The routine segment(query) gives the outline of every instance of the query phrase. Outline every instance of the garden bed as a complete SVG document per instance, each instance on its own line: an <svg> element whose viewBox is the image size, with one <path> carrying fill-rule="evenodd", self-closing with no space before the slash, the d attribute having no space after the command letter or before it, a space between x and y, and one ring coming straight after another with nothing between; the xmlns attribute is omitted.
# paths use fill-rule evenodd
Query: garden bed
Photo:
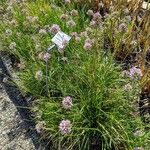
<svg viewBox="0 0 150 150"><path fill-rule="evenodd" d="M3 2L1 11L3 15L3 20L1 28L2 49L5 50L1 63L4 71L7 76L13 75L13 81L17 86L8 84L7 78L4 78L4 85L9 94L12 88L16 90L15 95L11 96L13 101L24 120L31 120L27 123L32 130L32 137L37 137L44 140L48 140L46 148L59 149L79 149L88 150L103 149L116 150L143 149L148 150L150 147L149 142L149 120L150 111L149 107L150 103L149 52L149 17L150 9L142 10L142 3L136 1L128 2L121 1L112 5L109 0L104 3L95 1L92 3L83 1L73 2L66 0L64 5L62 1L48 2L41 1L36 2L10 3ZM51 51L49 47L53 44L51 40L61 30L70 36L71 40L67 43L63 41L64 48L54 47ZM7 62L6 56L11 59L12 71L6 66ZM30 101L20 94L32 96ZM17 89L21 89L21 93Z"/></svg>

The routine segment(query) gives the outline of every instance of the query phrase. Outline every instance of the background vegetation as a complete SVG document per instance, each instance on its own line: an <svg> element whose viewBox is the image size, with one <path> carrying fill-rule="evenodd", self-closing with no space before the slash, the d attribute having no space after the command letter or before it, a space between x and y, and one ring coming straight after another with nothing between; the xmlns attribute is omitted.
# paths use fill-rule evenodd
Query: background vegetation
<svg viewBox="0 0 150 150"><path fill-rule="evenodd" d="M2 18L0 26L1 50L7 52L13 60L14 71L17 76L16 83L24 93L31 93L35 99L32 109L36 116L36 126L37 132L42 133L43 138L49 138L55 149L76 149L85 150L98 148L104 150L132 150L138 148L148 150L150 141L149 125L142 122L139 113L138 105L140 96L145 91L149 93L149 57L150 11L149 9L145 10L141 9L142 1L135 1L129 2L125 1L117 1L112 3L108 0L103 3L99 1L78 1L70 2L69 0L63 1L48 1L40 0L36 1L1 1L0 13ZM72 37L70 42L65 49L54 48L48 56L47 50L52 43L51 40L54 35L53 32L61 30ZM48 93L46 90L46 61L48 58ZM147 100L144 107L150 107Z"/></svg>

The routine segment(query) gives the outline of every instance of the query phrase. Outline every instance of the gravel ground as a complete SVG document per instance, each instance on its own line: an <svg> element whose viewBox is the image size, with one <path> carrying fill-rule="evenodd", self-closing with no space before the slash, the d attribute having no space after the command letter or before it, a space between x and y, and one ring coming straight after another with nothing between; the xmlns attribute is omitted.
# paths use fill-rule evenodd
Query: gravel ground
<svg viewBox="0 0 150 150"><path fill-rule="evenodd" d="M0 85L0 150L35 150L34 146L31 139L29 138L27 134L27 130L25 129L25 125L23 121L21 121L20 117L15 107L11 101L10 100L1 84Z"/></svg>

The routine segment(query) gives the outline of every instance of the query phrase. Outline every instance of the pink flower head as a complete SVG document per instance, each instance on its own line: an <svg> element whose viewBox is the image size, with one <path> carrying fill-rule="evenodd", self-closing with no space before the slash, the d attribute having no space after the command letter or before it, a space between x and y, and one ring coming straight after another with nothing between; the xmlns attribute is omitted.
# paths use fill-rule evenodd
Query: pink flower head
<svg viewBox="0 0 150 150"><path fill-rule="evenodd" d="M90 43L91 45L94 44L94 39L87 38L85 41L85 43Z"/></svg>
<svg viewBox="0 0 150 150"><path fill-rule="evenodd" d="M125 91L128 91L132 89L132 87L129 83L125 85L124 88Z"/></svg>
<svg viewBox="0 0 150 150"><path fill-rule="evenodd" d="M78 11L74 9L71 11L71 15L74 16L78 16Z"/></svg>
<svg viewBox="0 0 150 150"><path fill-rule="evenodd" d="M129 76L131 77L135 77L133 76L137 75L141 77L142 76L142 72L141 69L134 67L132 67L129 71Z"/></svg>
<svg viewBox="0 0 150 150"><path fill-rule="evenodd" d="M49 53L45 53L43 56L44 61L48 61L50 59L51 55Z"/></svg>
<svg viewBox="0 0 150 150"><path fill-rule="evenodd" d="M70 34L72 37L76 37L77 36L77 32L73 32Z"/></svg>
<svg viewBox="0 0 150 150"><path fill-rule="evenodd" d="M39 32L39 34L47 34L46 30L44 29L40 29Z"/></svg>
<svg viewBox="0 0 150 150"><path fill-rule="evenodd" d="M70 4L71 2L71 0L65 0L65 4Z"/></svg>
<svg viewBox="0 0 150 150"><path fill-rule="evenodd" d="M38 133L41 133L45 125L45 122L43 121L39 122L38 122L35 127L35 128Z"/></svg>
<svg viewBox="0 0 150 150"><path fill-rule="evenodd" d="M53 24L50 29L50 33L55 34L56 34L60 31L60 27L56 24Z"/></svg>
<svg viewBox="0 0 150 150"><path fill-rule="evenodd" d="M127 29L127 25L125 23L121 23L119 26L119 30L122 32L125 32Z"/></svg>
<svg viewBox="0 0 150 150"><path fill-rule="evenodd" d="M87 42L84 44L84 49L86 50L90 50L92 48L92 44Z"/></svg>
<svg viewBox="0 0 150 150"><path fill-rule="evenodd" d="M93 20L90 22L90 26L95 26L93 27L97 26L97 22Z"/></svg>
<svg viewBox="0 0 150 150"><path fill-rule="evenodd" d="M129 15L124 18L129 22L131 22L132 19L131 16L130 17Z"/></svg>
<svg viewBox="0 0 150 150"><path fill-rule="evenodd" d="M126 77L129 76L129 71L125 70L121 73L123 74L121 75L125 77L126 75Z"/></svg>
<svg viewBox="0 0 150 150"><path fill-rule="evenodd" d="M38 58L41 60L43 60L44 54L44 52L40 52L38 55Z"/></svg>
<svg viewBox="0 0 150 150"><path fill-rule="evenodd" d="M26 68L25 62L21 61L18 65L19 69L21 70L25 69L25 66Z"/></svg>
<svg viewBox="0 0 150 150"><path fill-rule="evenodd" d="M60 124L59 125L59 129L62 135L67 134L69 134L71 131L71 124L70 120L62 120Z"/></svg>
<svg viewBox="0 0 150 150"><path fill-rule="evenodd" d="M144 136L145 132L141 130L137 130L132 134L136 137L140 137Z"/></svg>
<svg viewBox="0 0 150 150"><path fill-rule="evenodd" d="M93 32L92 28L88 27L86 28L86 32L91 33Z"/></svg>
<svg viewBox="0 0 150 150"><path fill-rule="evenodd" d="M130 12L128 8L127 8L123 10L123 13L126 15L128 15Z"/></svg>
<svg viewBox="0 0 150 150"><path fill-rule="evenodd" d="M67 27L70 28L74 27L76 24L73 20L69 20L67 23Z"/></svg>
<svg viewBox="0 0 150 150"><path fill-rule="evenodd" d="M107 13L105 13L104 16L105 19L109 17L109 14Z"/></svg>
<svg viewBox="0 0 150 150"><path fill-rule="evenodd" d="M76 42L80 42L81 40L81 39L78 35L75 39Z"/></svg>
<svg viewBox="0 0 150 150"><path fill-rule="evenodd" d="M36 44L35 46L35 50L39 51L41 49L41 45L40 44Z"/></svg>
<svg viewBox="0 0 150 150"><path fill-rule="evenodd" d="M96 21L100 20L102 18L99 12L95 13L93 16L93 20Z"/></svg>
<svg viewBox="0 0 150 150"><path fill-rule="evenodd" d="M36 16L27 16L26 19L31 23L33 23L37 21L38 19L38 17Z"/></svg>
<svg viewBox="0 0 150 150"><path fill-rule="evenodd" d="M18 25L16 19L15 21L14 19L10 21L9 24L16 27Z"/></svg>
<svg viewBox="0 0 150 150"><path fill-rule="evenodd" d="M104 3L102 1L97 5L102 8L104 7Z"/></svg>
<svg viewBox="0 0 150 150"><path fill-rule="evenodd" d="M84 31L80 33L80 36L83 37L88 37L88 35L86 31Z"/></svg>
<svg viewBox="0 0 150 150"><path fill-rule="evenodd" d="M13 42L9 45L9 47L11 50L15 50L16 48L16 44L17 43Z"/></svg>
<svg viewBox="0 0 150 150"><path fill-rule="evenodd" d="M69 96L65 97L64 97L62 102L63 108L67 109L71 109L72 105L73 106L72 102L72 98Z"/></svg>
<svg viewBox="0 0 150 150"><path fill-rule="evenodd" d="M62 14L60 17L60 19L65 21L69 19L67 18L69 18L67 14Z"/></svg>
<svg viewBox="0 0 150 150"><path fill-rule="evenodd" d="M93 10L88 10L87 13L88 16L93 16L94 14Z"/></svg>
<svg viewBox="0 0 150 150"><path fill-rule="evenodd" d="M6 33L6 36L11 36L12 35L12 31L9 29L7 29L5 33Z"/></svg>
<svg viewBox="0 0 150 150"><path fill-rule="evenodd" d="M131 43L131 45L136 46L137 45L137 41L136 40L132 40Z"/></svg>
<svg viewBox="0 0 150 150"><path fill-rule="evenodd" d="M40 70L36 72L35 77L38 81L41 81L43 77L43 72Z"/></svg>

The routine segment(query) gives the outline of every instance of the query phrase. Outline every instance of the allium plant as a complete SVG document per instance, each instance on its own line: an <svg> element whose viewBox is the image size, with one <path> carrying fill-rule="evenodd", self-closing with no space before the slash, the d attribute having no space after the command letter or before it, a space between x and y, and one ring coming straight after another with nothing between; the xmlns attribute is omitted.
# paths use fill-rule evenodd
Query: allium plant
<svg viewBox="0 0 150 150"><path fill-rule="evenodd" d="M73 99L69 96L65 97L64 96L62 103L64 109L71 109L72 105L73 105L72 100Z"/></svg>
<svg viewBox="0 0 150 150"><path fill-rule="evenodd" d="M59 127L61 134L69 134L71 131L71 122L68 120L62 120L59 126Z"/></svg>
<svg viewBox="0 0 150 150"><path fill-rule="evenodd" d="M53 24L50 29L50 33L54 34L54 35L60 31L60 27L56 24Z"/></svg>
<svg viewBox="0 0 150 150"><path fill-rule="evenodd" d="M41 1L23 3L8 5L7 12L3 11L3 22L0 28L3 49L19 58L25 65L18 73L19 80L16 82L23 92L29 92L37 99L34 103L33 111L35 111L37 123L35 128L40 134L44 129L43 137L50 138L52 145L52 149L85 150L92 150L96 148L100 150L130 150L148 147L148 132L142 132L144 128L137 111L136 105L138 101L140 92L139 83L139 78L131 78L138 75L141 76L141 71L137 68L132 68L126 71L126 75L122 75L122 68L116 64L113 57L109 52L109 47L104 47L106 41L108 38L112 45L114 41L123 44L120 37L125 34L131 22L129 17L124 20L125 25L115 24L120 14L115 12L111 15L105 15L105 22L103 25L100 11L93 11L92 8L83 7L81 10L79 4L84 1L77 0L76 3L70 0L56 1L57 7L51 0L50 3L41 0ZM51 45L51 38L60 30L72 36L72 39L64 49L55 49L49 53L46 53L47 48ZM46 91L46 83L45 79L46 75L46 68L45 63L48 59L48 94ZM116 52L120 50L118 44L114 44ZM129 15L127 10L125 10L126 15ZM114 34L118 37L114 40ZM104 7L101 3L99 6ZM64 40L64 45L67 43ZM60 9L58 6L62 6ZM8 22L12 22L10 25ZM117 18L114 20L110 19Z"/></svg>

